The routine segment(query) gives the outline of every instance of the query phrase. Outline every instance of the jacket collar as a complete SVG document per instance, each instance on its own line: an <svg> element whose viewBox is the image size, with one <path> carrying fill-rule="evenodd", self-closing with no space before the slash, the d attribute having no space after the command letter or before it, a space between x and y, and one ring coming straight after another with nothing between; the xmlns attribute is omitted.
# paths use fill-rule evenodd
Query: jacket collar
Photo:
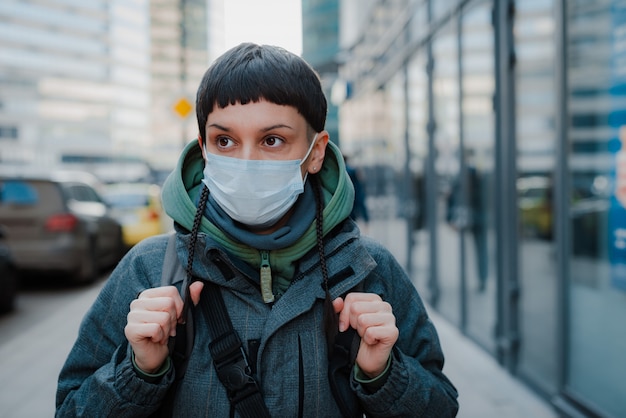
<svg viewBox="0 0 626 418"><path fill-rule="evenodd" d="M376 267L376 263L360 242L360 232L355 223L348 219L327 234L324 240L326 262L329 275L329 289L333 298L344 294L354 287L361 281ZM258 270L227 252L207 234L200 233L197 240L196 255L198 261L193 263L193 274L203 280L210 280L218 285L243 291L247 288L258 293L254 286L246 285L242 280L258 284ZM312 304L315 298L323 299L325 295L323 279L319 265L319 256L316 247L302 257L290 288L283 298L290 299L296 294L305 294ZM179 234L176 242L179 259L185 266L188 259L188 246L191 234ZM185 277L177 277L172 283L180 283Z"/></svg>

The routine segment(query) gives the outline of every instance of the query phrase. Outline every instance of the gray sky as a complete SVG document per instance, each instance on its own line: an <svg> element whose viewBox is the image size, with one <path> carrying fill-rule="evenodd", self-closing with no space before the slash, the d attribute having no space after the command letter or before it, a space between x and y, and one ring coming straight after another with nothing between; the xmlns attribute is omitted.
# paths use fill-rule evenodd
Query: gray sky
<svg viewBox="0 0 626 418"><path fill-rule="evenodd" d="M302 51L301 16L301 0L274 0L270 1L248 0L225 0L225 31L226 49L245 41L249 41L261 44L267 44L278 45L299 55Z"/></svg>

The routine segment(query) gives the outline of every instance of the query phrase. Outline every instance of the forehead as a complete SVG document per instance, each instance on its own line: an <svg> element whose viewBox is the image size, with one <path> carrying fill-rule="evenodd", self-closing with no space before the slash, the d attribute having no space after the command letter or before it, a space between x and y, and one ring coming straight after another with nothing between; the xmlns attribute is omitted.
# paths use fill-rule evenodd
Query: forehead
<svg viewBox="0 0 626 418"><path fill-rule="evenodd" d="M223 107L216 106L208 116L206 124L207 128L219 126L231 129L239 127L255 126L260 127L265 127L279 124L286 125L295 129L300 129L306 126L306 121L296 108L292 106L275 104L265 100L261 100L257 102L250 102L245 104L237 103Z"/></svg>

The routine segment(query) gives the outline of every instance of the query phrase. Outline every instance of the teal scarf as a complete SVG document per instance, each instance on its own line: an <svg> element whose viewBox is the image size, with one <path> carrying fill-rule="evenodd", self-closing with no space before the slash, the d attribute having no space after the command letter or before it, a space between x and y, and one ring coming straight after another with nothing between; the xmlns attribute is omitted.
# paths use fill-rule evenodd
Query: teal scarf
<svg viewBox="0 0 626 418"><path fill-rule="evenodd" d="M186 146L179 160L176 168L165 181L162 192L163 205L166 212L172 219L188 230L192 229L194 217L197 209L196 204L202 186L204 162L198 142L194 141ZM317 174L321 182L324 206L323 213L323 234L326 234L351 214L354 198L354 188L347 174L342 156L337 146L329 141L321 171ZM295 269L295 262L316 245L316 223L315 219L301 237L294 243L286 247L269 251L269 263L271 267L274 293L282 295L291 282ZM209 235L228 252L244 261L256 269L260 269L262 254L259 250L234 239L227 231L223 231L203 216L199 230ZM313 204L309 210L316 211Z"/></svg>

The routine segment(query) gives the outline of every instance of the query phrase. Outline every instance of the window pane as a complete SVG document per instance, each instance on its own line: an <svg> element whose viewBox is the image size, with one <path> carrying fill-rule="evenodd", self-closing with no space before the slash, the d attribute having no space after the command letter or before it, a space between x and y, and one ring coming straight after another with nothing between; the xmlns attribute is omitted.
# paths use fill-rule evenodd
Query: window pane
<svg viewBox="0 0 626 418"><path fill-rule="evenodd" d="M495 149L493 98L495 85L494 74L494 37L491 19L492 4L486 3L473 8L463 15L463 33L461 37L462 52L463 114L463 141L466 172L467 202L470 210L469 225L465 235L466 260L465 271L467 279L468 316L467 325L469 333L491 352L495 352L494 334L496 307L496 265L493 197L494 165L494 147Z"/></svg>
<svg viewBox="0 0 626 418"><path fill-rule="evenodd" d="M569 305L569 338L568 389L574 396L599 407L609 416L626 416L626 399L624 395L624 377L626 373L626 328L624 321L626 314L626 202L620 198L618 177L626 167L620 164L624 152L626 117L624 110L626 102L626 52L617 46L626 43L626 7L615 1L611 9L606 1L572 0L568 8L569 46L569 95L571 116L570 133L570 181L571 185L570 210L571 243Z"/></svg>
<svg viewBox="0 0 626 418"><path fill-rule="evenodd" d="M437 213L436 217L438 240L437 244L439 293L438 309L449 319L458 325L461 319L460 306L460 279L461 275L460 230L464 225L466 214L463 205L460 171L459 85L458 62L458 45L456 29L456 21L452 20L449 25L436 36L433 42L434 70L433 80L435 131L434 159L435 163L437 198Z"/></svg>
<svg viewBox="0 0 626 418"><path fill-rule="evenodd" d="M557 276L553 227L554 222L553 181L556 163L555 96L555 62L553 1L516 2L514 39L517 58L516 75L516 128L518 181L517 179L519 232L519 281L521 289L520 308L520 323L521 341L519 370L548 393L553 393L557 387L557 303Z"/></svg>

